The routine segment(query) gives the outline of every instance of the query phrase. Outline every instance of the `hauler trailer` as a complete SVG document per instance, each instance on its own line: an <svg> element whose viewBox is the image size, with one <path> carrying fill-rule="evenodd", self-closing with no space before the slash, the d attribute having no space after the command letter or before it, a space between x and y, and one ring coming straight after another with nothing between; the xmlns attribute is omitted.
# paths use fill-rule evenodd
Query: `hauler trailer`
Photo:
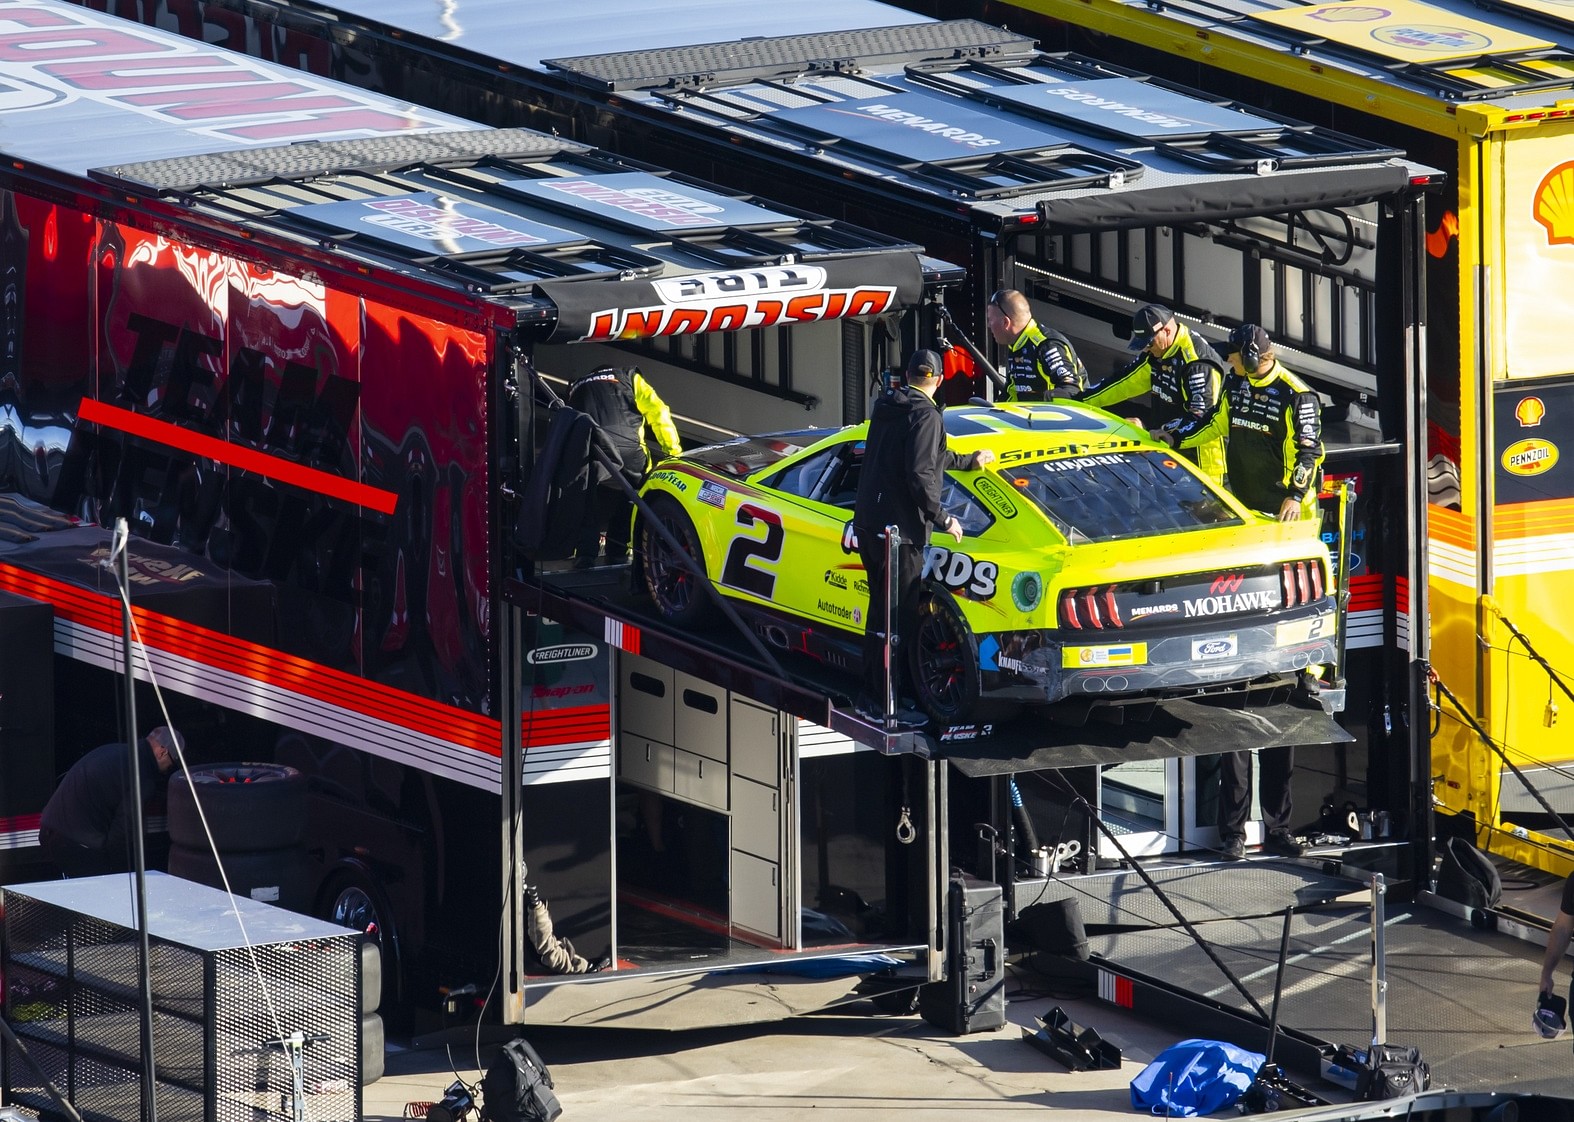
<svg viewBox="0 0 1574 1122"><path fill-rule="evenodd" d="M1348 726L1359 743L1330 751L1326 785L1301 806L1329 803L1327 824L1343 824L1349 810L1386 812L1397 835L1425 837L1429 805L1412 780L1428 772L1415 744L1423 703L1416 621L1425 618L1418 542L1424 538L1421 464L1411 455L1424 379L1422 192L1435 174L1397 158L1398 150L1170 85L1083 55L1038 53L1029 38L970 20L897 23L885 4L794 5L779 16L701 2L668 4L640 19L619 5L588 0L571 20L502 3L470 5L454 20L414 2L293 0L265 5L215 0L199 5L139 3L140 17L251 49L492 123L532 123L752 190L770 185L817 209L917 241L969 271L955 321L981 346L993 348L981 329L988 294L1006 284L1027 292L1041 321L1069 335L1097 378L1123 360L1133 306L1160 301L1217 344L1237 322L1259 321L1327 398L1328 478L1346 480L1357 497L1349 533ZM1175 758L1104 771L1104 805L1130 815L1139 851L1208 843L1216 836L1194 763ZM1010 829L1006 781L974 819ZM953 401L981 391L984 383L959 377ZM1339 544L1332 516L1325 538Z"/></svg>
<svg viewBox="0 0 1574 1122"><path fill-rule="evenodd" d="M486 983L495 965L500 910L507 921L506 993L517 1017L528 975L545 972L525 932L542 933L527 883L564 939L628 968L692 961L693 947L619 927L613 849L640 803L614 797L609 627L584 637L519 606L512 535L535 452L535 402L566 376L609 364L640 367L679 416L691 442L739 430L838 425L861 412L870 372L920 335L897 321L960 271L923 256L915 245L652 169L538 132L492 129L53 0L1 3L0 242L6 313L0 375L0 617L6 629L0 777L0 860L11 883L36 870L38 815L59 773L91 746L115 738L120 608L104 561L114 520L128 520L140 681L155 675L198 760L269 760L299 767L312 787L306 879L273 879L281 903L377 931L394 1000L436 1010L436 984ZM848 781L862 757L790 773L826 795L805 828L836 848L818 860L845 884L882 878L890 822L868 823L910 782L914 818L923 820L924 774L878 760L864 788ZM673 804L671 856L709 893L732 849L725 814L702 814L704 802ZM774 681L755 671L701 687L720 713L788 735ZM922 924L899 913L846 940L929 949L930 902L920 893ZM793 930L747 961L776 961L799 937Z"/></svg>
<svg viewBox="0 0 1574 1122"><path fill-rule="evenodd" d="M1129 3L1122 0L1013 0L985 5L995 17L1058 46L1135 56L1136 64L1213 91L1396 145L1451 175L1428 216L1428 392L1423 401L1426 437L1432 662L1455 701L1439 698L1442 714L1431 748L1439 809L1491 851L1560 875L1574 869L1574 847L1557 819L1574 814L1564 710L1574 634L1563 589L1574 561L1574 467L1564 458L1560 422L1574 407L1574 369L1557 326L1569 312L1574 244L1565 186L1574 172L1574 20L1560 5L1532 0L1419 0L1373 7L1338 3Z"/></svg>

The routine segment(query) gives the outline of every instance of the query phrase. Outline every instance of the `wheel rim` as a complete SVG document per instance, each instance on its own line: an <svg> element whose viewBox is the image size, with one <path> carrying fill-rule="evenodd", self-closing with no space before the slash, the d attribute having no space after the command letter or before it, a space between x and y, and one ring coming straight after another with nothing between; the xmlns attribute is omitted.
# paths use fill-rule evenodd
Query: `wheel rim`
<svg viewBox="0 0 1574 1122"><path fill-rule="evenodd" d="M968 692L967 677L970 669L965 651L966 638L951 613L932 603L922 615L916 639L916 674L918 687L923 698L938 715L958 716L964 707Z"/></svg>
<svg viewBox="0 0 1574 1122"><path fill-rule="evenodd" d="M679 561L671 547L653 532L651 547L648 551L647 568L652 596L668 615L684 612L693 602L696 580L693 573ZM694 552L687 538L686 527L675 517L664 515L660 523L685 549L690 559L694 559Z"/></svg>
<svg viewBox="0 0 1574 1122"><path fill-rule="evenodd" d="M330 918L342 926L360 931L374 937L381 947L383 940L383 928L376 904L365 890L355 886L350 886L340 891L330 910Z"/></svg>

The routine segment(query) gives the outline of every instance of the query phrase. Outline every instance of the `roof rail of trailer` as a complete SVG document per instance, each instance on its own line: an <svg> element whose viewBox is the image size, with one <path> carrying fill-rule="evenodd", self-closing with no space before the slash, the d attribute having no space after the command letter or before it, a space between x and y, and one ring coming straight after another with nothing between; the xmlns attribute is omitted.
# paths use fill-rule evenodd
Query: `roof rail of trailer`
<svg viewBox="0 0 1574 1122"><path fill-rule="evenodd" d="M1188 188L1214 195L1214 207L1244 213L1252 206L1241 176L1265 185L1259 212L1330 203L1328 182L1301 193L1292 174L1336 170L1369 194L1378 179L1396 189L1407 181L1399 150L1203 94L1080 55L1024 51L1024 41L973 20L956 20L894 28L546 60L570 82L625 91L672 110L675 128L707 126L854 173L861 172L935 197L1032 209L1061 222L1113 221L1108 206L1077 201L1113 188ZM912 39L927 43L928 49L895 50ZM832 60L825 49L833 40L839 52Z"/></svg>
<svg viewBox="0 0 1574 1122"><path fill-rule="evenodd" d="M975 20L951 20L894 26L619 52L542 60L547 68L561 70L575 81L610 92L656 88L685 89L777 80L818 73L853 73L871 65L902 66L928 62L1015 57L1024 59L1034 52L1035 39Z"/></svg>
<svg viewBox="0 0 1574 1122"><path fill-rule="evenodd" d="M242 222L267 224L329 247L438 271L490 296L519 293L544 280L647 277L661 275L676 259L696 267L737 268L918 247L827 219L792 213L740 196L724 194L547 135L516 129L369 139L183 157L92 170L93 177L162 194L187 195ZM425 213L441 214L457 234L436 240L417 226ZM370 205L390 219L374 225L361 221Z"/></svg>

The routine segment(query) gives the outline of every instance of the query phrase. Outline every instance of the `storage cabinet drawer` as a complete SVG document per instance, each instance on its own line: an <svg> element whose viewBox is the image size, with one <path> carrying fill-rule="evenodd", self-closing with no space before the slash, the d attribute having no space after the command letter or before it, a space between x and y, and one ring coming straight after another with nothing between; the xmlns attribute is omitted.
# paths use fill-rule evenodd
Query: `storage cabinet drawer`
<svg viewBox="0 0 1574 1122"><path fill-rule="evenodd" d="M673 749L673 793L682 798L723 811L728 809L728 773L726 765L680 749Z"/></svg>
<svg viewBox="0 0 1574 1122"><path fill-rule="evenodd" d="M779 796L776 790L735 776L731 784L733 847L771 861L779 860Z"/></svg>
<svg viewBox="0 0 1574 1122"><path fill-rule="evenodd" d="M727 693L725 689L676 670L673 674L674 736L672 742L675 747L724 763L728 760Z"/></svg>
<svg viewBox="0 0 1574 1122"><path fill-rule="evenodd" d="M733 696L730 707L732 751L731 764L734 773L772 787L777 785L780 768L780 736L777 712Z"/></svg>
<svg viewBox="0 0 1574 1122"><path fill-rule="evenodd" d="M620 727L622 732L668 744L674 743L674 694L673 671L649 659L625 655L619 659L619 689Z"/></svg>
<svg viewBox="0 0 1574 1122"><path fill-rule="evenodd" d="M666 793L674 791L674 749L667 745L654 742L646 738L626 735L620 739L619 756L619 775L625 781Z"/></svg>
<svg viewBox="0 0 1574 1122"><path fill-rule="evenodd" d="M735 849L731 853L731 921L733 925L778 941L782 935L778 865Z"/></svg>

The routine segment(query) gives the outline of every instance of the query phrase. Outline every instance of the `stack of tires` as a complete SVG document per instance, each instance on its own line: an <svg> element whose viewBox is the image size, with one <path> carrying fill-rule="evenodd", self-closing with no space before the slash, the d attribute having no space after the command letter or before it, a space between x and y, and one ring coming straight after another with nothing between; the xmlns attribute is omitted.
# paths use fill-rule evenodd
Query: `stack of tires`
<svg viewBox="0 0 1574 1122"><path fill-rule="evenodd" d="M300 770L279 764L231 763L191 769L190 781L182 771L172 775L167 794L170 874L221 889L220 860L233 893L303 914L311 913L311 885L304 844L307 817L306 782ZM364 933L361 940L361 1084L374 1083L385 1071L385 1032L379 1010L383 987L381 954L375 936ZM199 800L207 822L206 832L197 808Z"/></svg>
<svg viewBox="0 0 1574 1122"><path fill-rule="evenodd" d="M384 1024L379 1012L382 989L382 960L379 945L372 935L363 934L361 941L361 1082L364 1087L381 1078L385 1070L385 1035Z"/></svg>
<svg viewBox="0 0 1574 1122"><path fill-rule="evenodd" d="M183 771L173 774L168 787L169 874L222 889L220 858L232 892L296 912L309 911L310 899L303 840L306 823L306 782L298 769L275 764L229 763L191 769L189 782ZM206 832L196 806L199 800L208 825Z"/></svg>

